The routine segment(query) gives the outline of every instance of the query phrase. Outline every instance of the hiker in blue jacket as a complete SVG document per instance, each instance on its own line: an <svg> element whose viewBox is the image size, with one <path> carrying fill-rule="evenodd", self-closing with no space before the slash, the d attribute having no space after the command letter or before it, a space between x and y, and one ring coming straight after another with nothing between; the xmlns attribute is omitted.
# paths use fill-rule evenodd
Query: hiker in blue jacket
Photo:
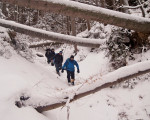
<svg viewBox="0 0 150 120"><path fill-rule="evenodd" d="M74 60L74 56L72 54L71 57L67 59L62 68L62 73L63 73L65 69L67 72L67 77L69 86L70 84L74 85L75 75L75 67L74 66L78 67L77 68L77 71L79 74L80 70L79 72L79 67L78 63ZM71 81L70 79L71 76Z"/></svg>

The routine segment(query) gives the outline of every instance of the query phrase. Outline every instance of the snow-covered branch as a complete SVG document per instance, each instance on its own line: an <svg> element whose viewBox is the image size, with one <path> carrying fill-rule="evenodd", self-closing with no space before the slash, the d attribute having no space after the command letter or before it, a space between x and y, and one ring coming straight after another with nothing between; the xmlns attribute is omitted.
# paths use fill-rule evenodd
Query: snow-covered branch
<svg viewBox="0 0 150 120"><path fill-rule="evenodd" d="M0 0L1 2L5 2L7 3L30 8L35 9L47 11L51 11L56 13L61 14L68 16L74 16L90 20L98 21L106 24L110 24L125 28L126 28L137 31L137 32L150 33L150 20L148 19L123 13L107 9L85 4L67 0L37 0L39 1L35 0Z"/></svg>
<svg viewBox="0 0 150 120"><path fill-rule="evenodd" d="M49 40L56 42L63 43L72 44L76 44L81 46L90 47L94 47L94 48L98 47L105 42L105 40L91 39L76 37L62 34L51 32L44 30L39 29L24 25L11 21L6 20L2 19L0 19L0 26L12 29L15 31L20 33L25 34L36 37Z"/></svg>
<svg viewBox="0 0 150 120"><path fill-rule="evenodd" d="M133 9L137 9L144 6L144 4L149 3L150 3L149 1L147 1L143 3L136 6L131 6L123 5L117 8L117 9L122 8Z"/></svg>
<svg viewBox="0 0 150 120"><path fill-rule="evenodd" d="M133 9L137 9L141 7L143 5L131 6L126 6L124 5L117 8L118 9L122 8Z"/></svg>

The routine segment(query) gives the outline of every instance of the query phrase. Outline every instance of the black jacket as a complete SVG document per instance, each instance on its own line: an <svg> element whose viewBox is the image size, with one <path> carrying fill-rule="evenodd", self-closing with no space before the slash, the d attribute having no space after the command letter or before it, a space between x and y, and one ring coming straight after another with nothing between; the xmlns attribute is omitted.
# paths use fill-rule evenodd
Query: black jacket
<svg viewBox="0 0 150 120"><path fill-rule="evenodd" d="M46 51L46 52L45 56L49 59L51 59L55 56L55 52L53 51Z"/></svg>
<svg viewBox="0 0 150 120"><path fill-rule="evenodd" d="M62 64L63 60L63 56L58 53L59 54L57 54L53 57L54 59L55 64Z"/></svg>

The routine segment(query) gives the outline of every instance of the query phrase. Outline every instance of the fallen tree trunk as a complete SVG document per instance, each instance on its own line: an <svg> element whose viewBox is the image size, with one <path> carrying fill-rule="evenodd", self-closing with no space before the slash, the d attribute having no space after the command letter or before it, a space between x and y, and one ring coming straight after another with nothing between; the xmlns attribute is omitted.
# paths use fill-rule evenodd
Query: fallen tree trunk
<svg viewBox="0 0 150 120"><path fill-rule="evenodd" d="M30 44L29 47L30 48L44 47L42 46L46 47L45 46L58 45L63 43L53 42L44 42L42 43Z"/></svg>
<svg viewBox="0 0 150 120"><path fill-rule="evenodd" d="M0 0L2 2L3 2L7 3L24 7L29 7L29 8L41 10L46 11L51 11L56 13L75 17L73 16L90 20L98 21L106 24L110 24L125 28L126 28L137 31L138 32L146 33L150 33L150 19L142 18L143 17L138 17L127 14L114 11L103 8L93 6L80 3L72 1L64 0L56 0L58 1L52 0L47 0L49 1L41 0Z"/></svg>
<svg viewBox="0 0 150 120"><path fill-rule="evenodd" d="M102 76L103 83L102 81L101 85L91 90L88 90L84 92L78 93L78 91L76 90L77 93L75 93L74 97L69 101L72 102L77 100L88 95L93 94L105 88L108 88L109 87L117 84L130 79L136 77L150 72L150 61L146 61L148 62L142 62L145 64L139 63L138 63L135 65L127 66L119 69L109 74L104 76L103 78ZM67 103L65 102L59 102L61 103L57 103L44 106L40 106L35 109L39 112L42 112L58 108L65 105ZM68 93L65 94L71 94L71 93L69 90ZM69 97L65 97L67 98L62 98L65 99L69 99ZM110 82L105 82L104 80L108 81ZM122 76L121 73L124 73ZM112 79L113 80L108 80L108 79ZM100 79L99 80L100 82Z"/></svg>
<svg viewBox="0 0 150 120"><path fill-rule="evenodd" d="M12 29L17 32L28 35L44 39L50 40L56 42L63 43L72 44L76 44L80 46L95 48L98 48L103 42L103 40L90 39L77 37L61 34L47 31L35 28L28 26L13 22L14 21L3 20L5 19L0 19L0 26Z"/></svg>

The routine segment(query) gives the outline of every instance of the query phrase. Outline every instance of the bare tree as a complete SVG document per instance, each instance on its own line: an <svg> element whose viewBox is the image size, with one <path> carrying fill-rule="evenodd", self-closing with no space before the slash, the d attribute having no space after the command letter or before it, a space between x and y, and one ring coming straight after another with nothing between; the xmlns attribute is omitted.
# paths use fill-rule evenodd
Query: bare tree
<svg viewBox="0 0 150 120"><path fill-rule="evenodd" d="M140 6L141 4L140 8L142 12L143 17L145 17L145 12L141 2L141 0L137 0L139 4Z"/></svg>
<svg viewBox="0 0 150 120"><path fill-rule="evenodd" d="M87 26L88 32L91 28L90 23L90 20L87 20Z"/></svg>
<svg viewBox="0 0 150 120"><path fill-rule="evenodd" d="M7 18L8 14L7 7L6 8L6 3L2 3L2 12Z"/></svg>

